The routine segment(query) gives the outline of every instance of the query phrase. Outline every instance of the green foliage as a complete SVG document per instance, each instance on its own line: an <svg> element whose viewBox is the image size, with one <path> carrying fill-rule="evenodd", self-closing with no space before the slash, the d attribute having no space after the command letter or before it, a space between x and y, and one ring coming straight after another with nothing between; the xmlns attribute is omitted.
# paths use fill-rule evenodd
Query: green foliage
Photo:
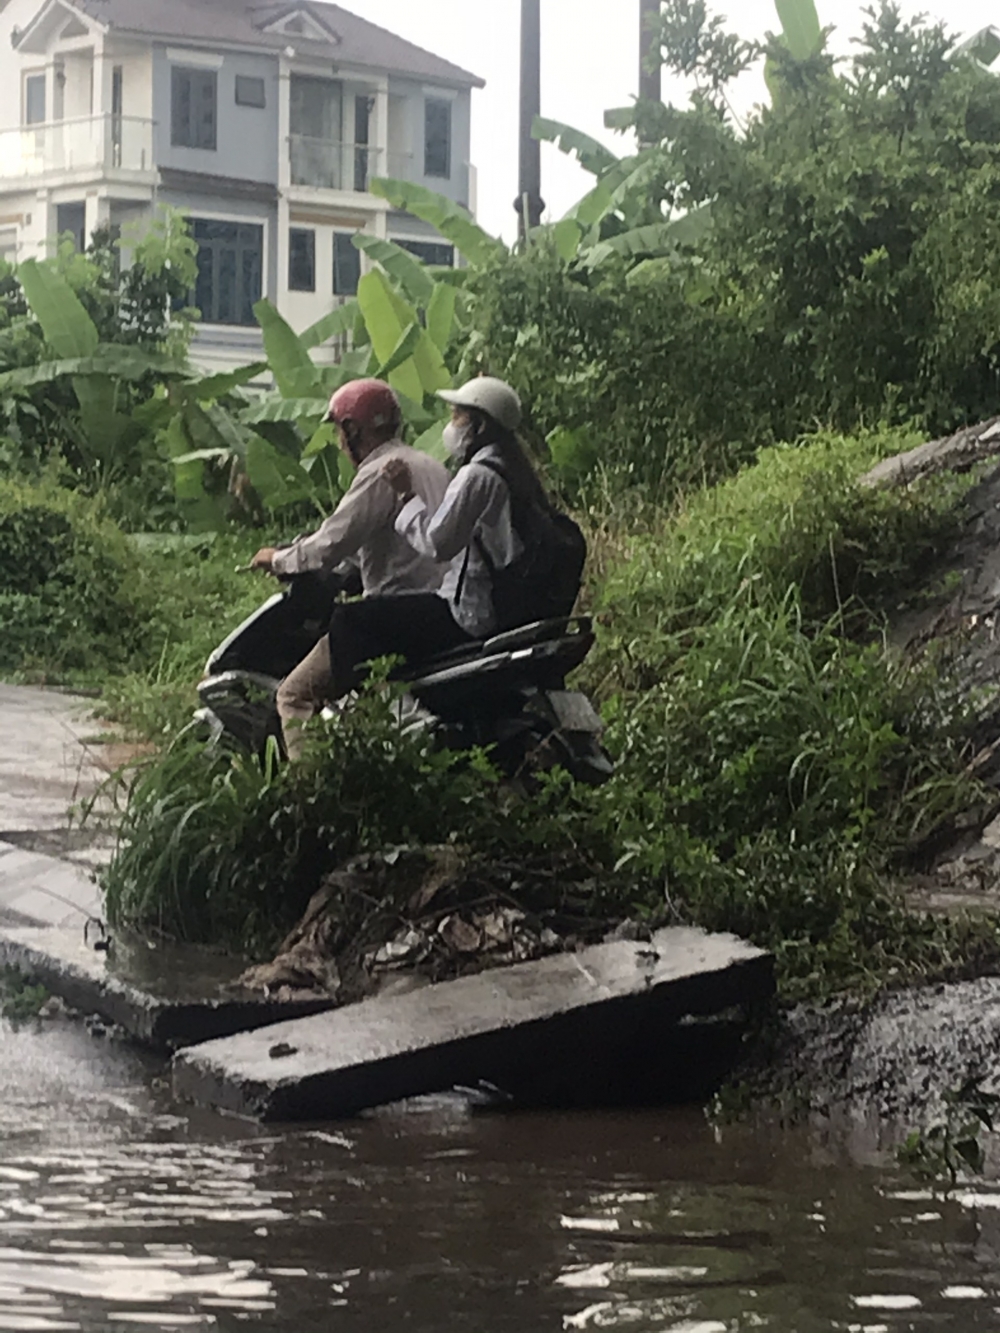
<svg viewBox="0 0 1000 1333"><path fill-rule="evenodd" d="M995 1116L1000 1103L1000 1097L983 1089L984 1076L969 1077L960 1087L946 1091L943 1098L945 1107L944 1119L934 1123L925 1129L912 1131L897 1152L897 1159L922 1179L932 1181L947 1181L947 1188L954 1189L961 1175L982 1175L985 1163L985 1152L981 1139L982 1132L993 1133Z"/></svg>
<svg viewBox="0 0 1000 1333"><path fill-rule="evenodd" d="M466 339L465 370L484 369L510 379L533 409L538 436L587 428L606 441L602 465L622 482L673 491L724 475L766 446L824 426L843 431L910 423L933 435L1000 410L997 207L1000 160L1000 82L954 51L954 42L939 25L903 20L894 4L872 9L851 60L834 65L812 0L789 0L778 7L784 30L766 48L775 102L737 126L725 102L730 82L760 52L727 32L701 1L681 0L663 7L661 38L665 64L694 88L689 108L642 103L607 117L620 130L638 129L645 149L609 164L566 127L546 121L536 131L587 157L599 180L568 218L537 234L526 252L478 266L473 278L473 327Z"/></svg>
<svg viewBox="0 0 1000 1333"><path fill-rule="evenodd" d="M43 985L33 983L13 968L0 969L0 1016L14 1024L38 1017L50 994Z"/></svg>
<svg viewBox="0 0 1000 1333"><path fill-rule="evenodd" d="M598 604L601 633L583 680L602 699L619 770L595 816L618 846L618 870L632 877L635 895L653 909L664 898L706 927L734 930L777 951L788 994L841 982L941 963L953 947L939 928L913 922L886 886L905 851L981 795L963 771L971 718L932 661L922 666L897 662L882 643L881 611L900 608L918 580L924 584L956 526L959 492L939 483L892 494L858 486L856 478L877 456L906 446L899 435L846 441L824 437L806 446L773 450L735 479L692 498L674 518L628 540L628 557L613 564Z"/></svg>
<svg viewBox="0 0 1000 1333"><path fill-rule="evenodd" d="M574 799L558 780L530 806L503 795L495 775L481 757L434 750L426 734L401 725L390 695L377 680L354 706L331 721L314 723L314 738L303 760L292 766L280 764L273 748L264 762L225 753L207 755L201 742L181 737L163 757L139 769L130 792L117 854L105 878L110 919L255 952L268 948L298 919L323 876L354 854L405 845L471 844L479 853L502 847L507 854L581 852L571 828Z"/></svg>
<svg viewBox="0 0 1000 1333"><path fill-rule="evenodd" d="M191 323L182 315L175 318L170 311L188 292L194 273L194 246L182 216L168 209L139 235L127 239L132 263L122 272L118 245L107 232L96 234L87 254L78 254L70 241L60 246L54 261L26 261L16 273L9 269L0 282L0 374L4 390L0 447L0 469L40 473L48 466L62 466L64 480L101 494L119 516L134 523L141 507L143 524L179 521L169 494L170 472L157 447L155 413L148 410L163 383L191 377L184 358Z"/></svg>
<svg viewBox="0 0 1000 1333"><path fill-rule="evenodd" d="M47 673L125 667L139 649L151 609L136 573L136 553L130 542L103 514L99 503L46 482L37 486L0 480L0 669L9 672L44 668Z"/></svg>

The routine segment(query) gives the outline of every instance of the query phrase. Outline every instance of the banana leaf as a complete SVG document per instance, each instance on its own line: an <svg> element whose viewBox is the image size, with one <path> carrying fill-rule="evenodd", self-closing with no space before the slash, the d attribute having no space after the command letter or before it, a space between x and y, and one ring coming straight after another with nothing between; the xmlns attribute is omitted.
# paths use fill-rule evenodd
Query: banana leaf
<svg viewBox="0 0 1000 1333"><path fill-rule="evenodd" d="M100 341L97 329L78 297L64 277L53 269L33 259L27 259L18 266L17 274L27 301L43 332L46 341L60 359L83 358L92 356Z"/></svg>
<svg viewBox="0 0 1000 1333"><path fill-rule="evenodd" d="M567 124L536 116L532 128L532 137L537 140L554 143L564 154L575 156L584 169L599 177L613 167L619 160L613 152L597 140Z"/></svg>
<svg viewBox="0 0 1000 1333"><path fill-rule="evenodd" d="M254 305L254 313L262 330L269 366L279 390L286 397L302 396L303 381L310 383L318 379L318 370L312 361L309 352L287 322L266 298Z"/></svg>
<svg viewBox="0 0 1000 1333"><path fill-rule="evenodd" d="M370 192L388 200L395 209L410 213L434 227L461 252L468 262L476 266L484 266L507 252L503 243L485 232L460 205L433 191L409 182L386 178L374 178L369 185Z"/></svg>
<svg viewBox="0 0 1000 1333"><path fill-rule="evenodd" d="M392 280L399 286L406 298L420 308L426 308L432 299L435 285L425 267L418 258L394 242L358 232L352 239L353 245L381 267Z"/></svg>

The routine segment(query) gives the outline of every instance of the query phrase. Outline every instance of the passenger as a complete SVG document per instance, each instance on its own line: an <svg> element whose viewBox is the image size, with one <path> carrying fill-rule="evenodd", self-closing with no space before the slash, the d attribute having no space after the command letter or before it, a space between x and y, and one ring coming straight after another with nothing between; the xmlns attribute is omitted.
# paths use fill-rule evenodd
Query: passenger
<svg viewBox="0 0 1000 1333"><path fill-rule="evenodd" d="M441 463L401 442L401 414L398 399L389 385L377 380L360 380L347 384L332 396L327 420L337 424L340 447L357 469L354 480L335 511L316 532L283 548L261 548L251 565L285 577L312 571L329 571L349 560L359 565L364 600L336 607L329 632L280 685L276 699L288 756L297 758L302 748L301 726L327 703L345 694L357 683L359 663L390 652L426 655L455 635L446 603L434 594L447 570L439 563L418 551L393 528L399 500L380 470L390 460L405 467L413 492L433 513L446 493L450 475ZM392 626L392 648L382 648L378 629L383 622Z"/></svg>
<svg viewBox="0 0 1000 1333"><path fill-rule="evenodd" d="M472 380L458 390L441 392L439 396L452 406L452 417L444 432L445 445L460 465L439 507L432 507L420 493L403 457L385 461L382 473L404 501L395 521L396 531L407 539L414 551L447 567L439 595L449 608L454 626L472 638L484 638L509 625L500 625L494 600L494 571L512 565L523 549L514 525L512 499L521 510L551 511L550 503L532 465L515 434L522 420L522 405L515 390L501 380L484 376Z"/></svg>

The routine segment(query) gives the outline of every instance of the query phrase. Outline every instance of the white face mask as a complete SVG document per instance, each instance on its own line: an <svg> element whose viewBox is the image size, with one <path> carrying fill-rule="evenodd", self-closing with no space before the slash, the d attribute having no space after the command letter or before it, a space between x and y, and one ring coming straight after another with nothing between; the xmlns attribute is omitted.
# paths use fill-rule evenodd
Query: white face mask
<svg viewBox="0 0 1000 1333"><path fill-rule="evenodd" d="M461 426L450 420L444 427L443 440L445 447L452 457L461 454L471 439L472 429L471 425Z"/></svg>

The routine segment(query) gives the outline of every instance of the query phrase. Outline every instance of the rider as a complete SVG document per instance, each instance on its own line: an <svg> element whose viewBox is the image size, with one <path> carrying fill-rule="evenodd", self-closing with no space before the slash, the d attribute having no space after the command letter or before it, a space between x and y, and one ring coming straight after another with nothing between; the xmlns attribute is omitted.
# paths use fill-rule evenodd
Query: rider
<svg viewBox="0 0 1000 1333"><path fill-rule="evenodd" d="M544 489L515 433L522 420L521 400L513 388L499 379L481 375L455 391L443 391L438 395L452 406L452 418L444 430L445 445L460 465L439 508L427 503L402 457L385 461L381 472L405 502L395 519L396 531L407 539L416 553L437 560L445 570L439 597L448 603L454 622L471 637L487 637L498 628L493 604L491 569L507 567L519 556L522 546L512 522L512 494L529 506L549 508Z"/></svg>
<svg viewBox="0 0 1000 1333"><path fill-rule="evenodd" d="M414 491L432 511L441 503L450 476L441 463L401 442L401 414L398 399L388 383L369 379L350 382L333 395L326 420L337 425L340 447L357 469L353 482L334 513L314 533L283 548L262 547L251 564L280 576L327 570L349 561L360 566L364 599L377 598L383 615L395 622L402 655L433 652L441 639L434 613L443 602L433 594L446 570L431 558L417 551L393 527L399 499L380 471L390 461L405 466ZM375 650L358 659L358 636L351 630L365 601L337 606L329 632L279 686L277 704L289 755L301 753L301 726L327 702L340 697L355 684L357 663L382 654ZM448 626L443 629L447 647Z"/></svg>

